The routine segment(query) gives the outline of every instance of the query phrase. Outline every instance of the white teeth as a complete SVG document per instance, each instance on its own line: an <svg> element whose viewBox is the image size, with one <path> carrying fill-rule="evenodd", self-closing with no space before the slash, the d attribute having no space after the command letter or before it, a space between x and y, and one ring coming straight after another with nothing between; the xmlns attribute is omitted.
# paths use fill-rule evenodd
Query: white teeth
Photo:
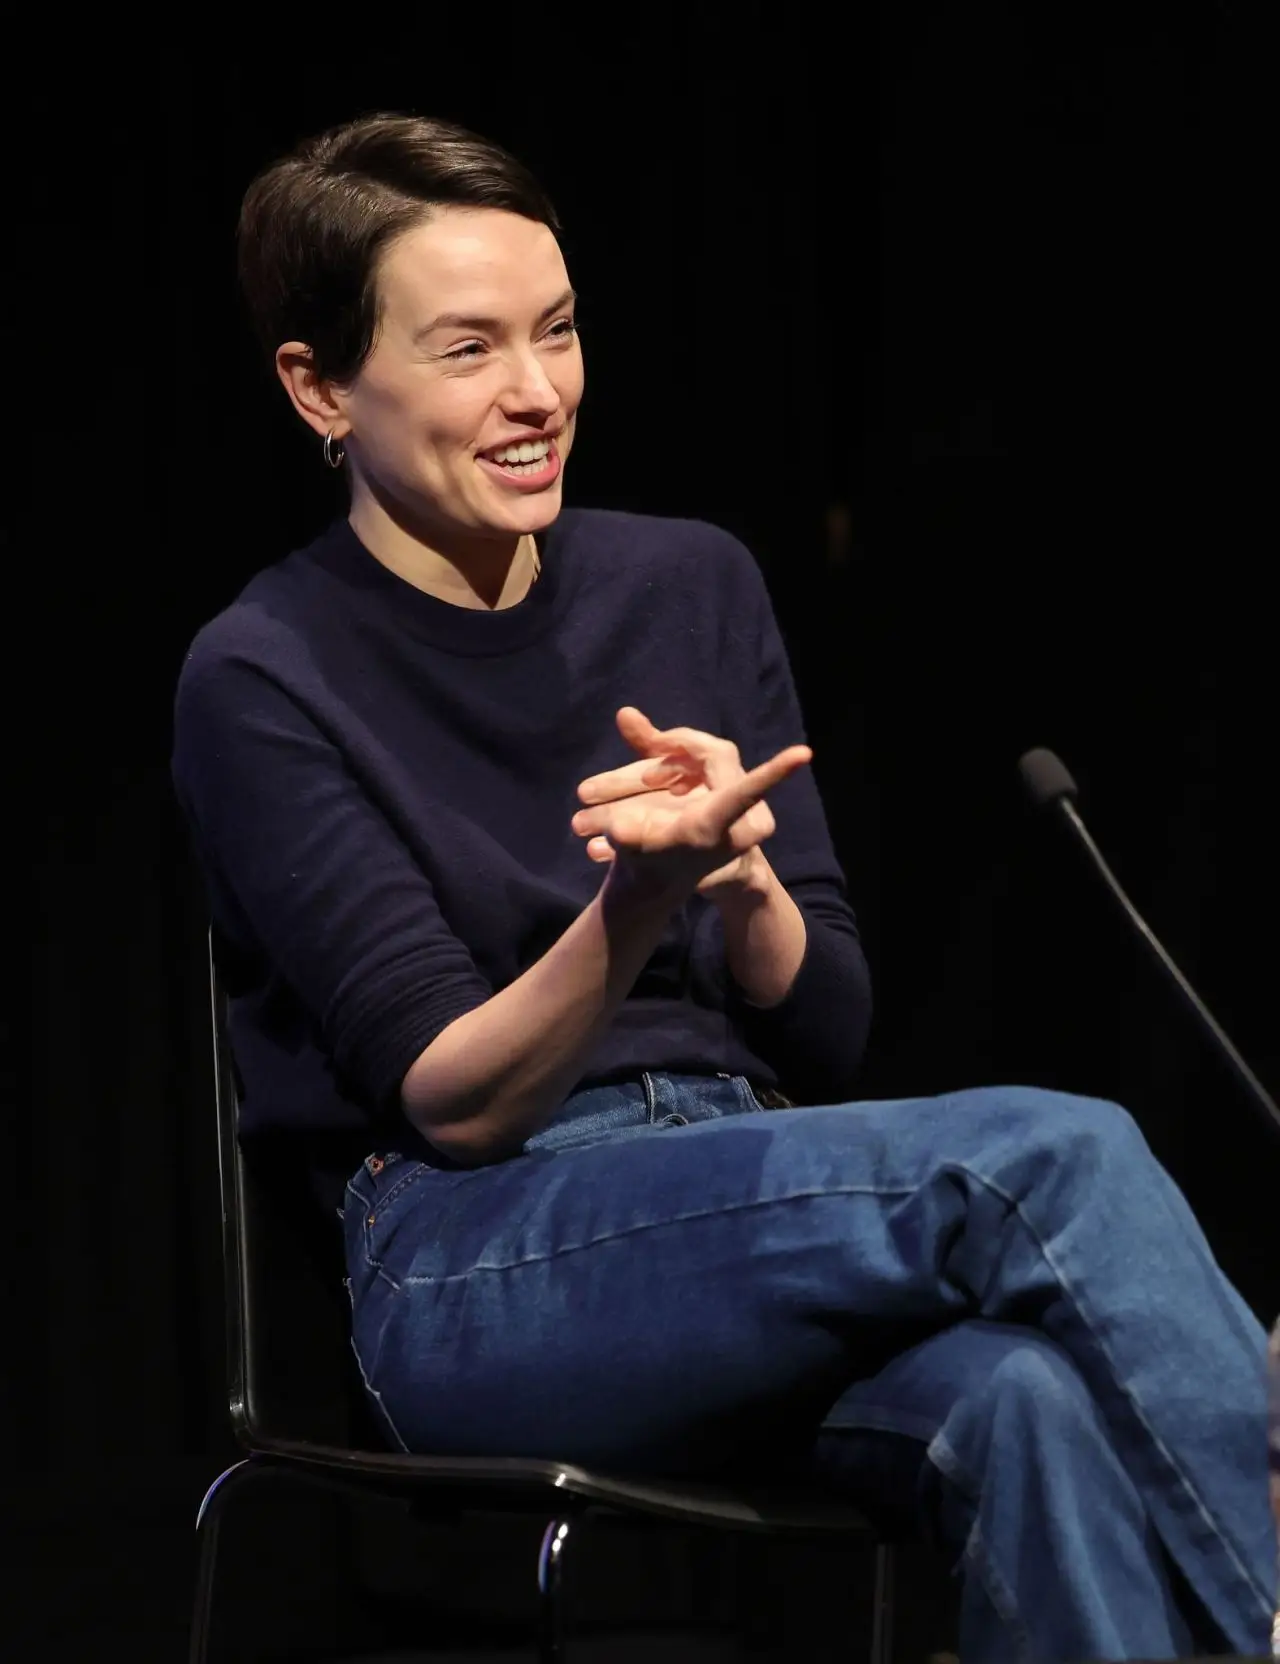
<svg viewBox="0 0 1280 1664"><path fill-rule="evenodd" d="M491 454L491 460L499 464L525 464L545 458L550 449L550 441L545 439L531 442L527 441L505 447Z"/></svg>

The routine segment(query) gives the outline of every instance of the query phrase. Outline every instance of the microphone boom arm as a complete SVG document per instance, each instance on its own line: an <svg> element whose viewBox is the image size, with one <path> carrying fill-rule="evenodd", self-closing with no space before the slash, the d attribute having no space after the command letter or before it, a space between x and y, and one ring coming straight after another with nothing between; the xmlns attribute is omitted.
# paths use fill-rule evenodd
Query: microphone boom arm
<svg viewBox="0 0 1280 1664"><path fill-rule="evenodd" d="M1058 798L1057 804L1087 851L1115 900L1144 941L1163 972L1232 1067L1247 1093L1271 1123L1273 1131L1280 1133L1280 1108L1207 1008L1126 894L1069 797L1064 795Z"/></svg>

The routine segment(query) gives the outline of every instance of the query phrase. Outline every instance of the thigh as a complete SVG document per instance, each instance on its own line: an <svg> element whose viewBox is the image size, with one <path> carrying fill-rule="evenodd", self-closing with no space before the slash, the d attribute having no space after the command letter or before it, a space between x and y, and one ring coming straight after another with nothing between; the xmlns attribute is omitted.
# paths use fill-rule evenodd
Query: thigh
<svg viewBox="0 0 1280 1664"><path fill-rule="evenodd" d="M686 1125L647 1122L640 1108L626 1123L544 1146L534 1139L515 1159L476 1169L446 1171L409 1161L370 1184L362 1174L347 1215L347 1256L357 1264L379 1264L391 1278L447 1278L485 1267L511 1266L714 1216L726 1230L750 1229L749 1213L766 1222L806 1211L791 1204L839 1199L844 1215L866 1200L860 1255L868 1289L884 1261L896 1268L965 1208L968 1191L994 1178L1025 1189L1031 1179L1018 1169L1055 1167L1066 1144L1102 1110L1124 1117L1115 1107L1030 1089L984 1089L939 1098L864 1103L715 1116Z"/></svg>
<svg viewBox="0 0 1280 1664"><path fill-rule="evenodd" d="M761 1205L759 1138L704 1136L768 1119L762 1115L684 1126L654 1126L588 1145L536 1150L491 1168L454 1173L406 1163L348 1211L348 1254L356 1348L367 1381L401 1442L411 1449L550 1457L657 1471L717 1471L735 1463L746 1448L782 1463L786 1428L796 1431L795 1457L848 1372L843 1339L766 1288L765 1257L775 1251L768 1214L788 1204L780 1191ZM793 1243L839 1230L836 1222L809 1218L786 1227Z"/></svg>
<svg viewBox="0 0 1280 1664"><path fill-rule="evenodd" d="M361 1365L404 1441L412 1447L660 1465L714 1467L769 1448L784 1460L808 1442L842 1386L876 1371L912 1342L971 1313L971 1296L939 1273L935 1243L964 1222L966 1196L947 1176L949 1162L980 1149L986 1162L1016 1143L1029 1115L1051 1112L1055 1095L990 1092L933 1100L797 1109L637 1130L637 1135L554 1152L536 1151L486 1169L444 1173L416 1164L348 1209L348 1254Z"/></svg>

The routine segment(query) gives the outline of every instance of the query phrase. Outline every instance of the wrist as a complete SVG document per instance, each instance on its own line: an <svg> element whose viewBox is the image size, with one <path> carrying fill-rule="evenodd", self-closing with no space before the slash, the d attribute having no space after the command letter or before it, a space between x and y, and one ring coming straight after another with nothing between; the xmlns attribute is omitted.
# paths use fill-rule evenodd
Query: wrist
<svg viewBox="0 0 1280 1664"><path fill-rule="evenodd" d="M759 847L751 850L736 863L731 874L702 893L723 911L749 912L767 902L777 878Z"/></svg>
<svg viewBox="0 0 1280 1664"><path fill-rule="evenodd" d="M599 894L599 901L606 918L622 921L638 921L644 919L666 919L683 905L687 897L686 893L661 882L638 874L615 860L610 866Z"/></svg>

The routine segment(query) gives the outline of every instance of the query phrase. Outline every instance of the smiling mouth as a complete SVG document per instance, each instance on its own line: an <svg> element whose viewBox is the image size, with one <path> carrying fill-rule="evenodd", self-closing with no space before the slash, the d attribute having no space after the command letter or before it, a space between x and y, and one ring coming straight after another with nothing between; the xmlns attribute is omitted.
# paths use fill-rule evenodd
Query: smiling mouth
<svg viewBox="0 0 1280 1664"><path fill-rule="evenodd" d="M550 460L557 456L554 441L548 438L499 447L481 454L481 459L515 478L535 476L546 471Z"/></svg>
<svg viewBox="0 0 1280 1664"><path fill-rule="evenodd" d="M514 446L497 448L493 453L477 455L477 461L488 474L511 489L521 491L536 491L554 483L561 471L561 461L554 441L541 440ZM499 463L495 457L507 459Z"/></svg>

